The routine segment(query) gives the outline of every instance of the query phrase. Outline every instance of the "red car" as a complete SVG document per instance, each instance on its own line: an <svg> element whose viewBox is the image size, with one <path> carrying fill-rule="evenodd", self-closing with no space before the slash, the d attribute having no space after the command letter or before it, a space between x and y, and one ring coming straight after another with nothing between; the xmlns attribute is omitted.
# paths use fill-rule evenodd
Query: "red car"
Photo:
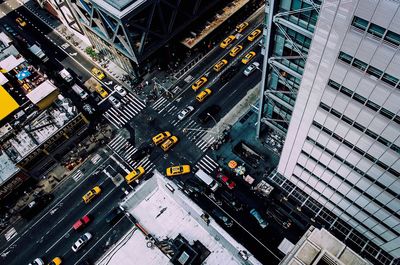
<svg viewBox="0 0 400 265"><path fill-rule="evenodd" d="M86 215L84 216L80 219L75 222L73 226L73 229L77 231L84 228L87 224L91 222L90 216Z"/></svg>
<svg viewBox="0 0 400 265"><path fill-rule="evenodd" d="M228 187L229 189L233 189L236 185L236 183L235 182L231 180L225 175L221 173L220 172L217 176L217 180L218 179Z"/></svg>

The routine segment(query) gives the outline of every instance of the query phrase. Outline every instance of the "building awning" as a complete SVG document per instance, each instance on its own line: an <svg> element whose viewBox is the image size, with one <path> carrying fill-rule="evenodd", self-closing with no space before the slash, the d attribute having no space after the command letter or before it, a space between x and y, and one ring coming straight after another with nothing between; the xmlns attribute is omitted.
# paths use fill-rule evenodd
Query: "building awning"
<svg viewBox="0 0 400 265"><path fill-rule="evenodd" d="M36 104L38 103L49 95L53 92L57 90L57 87L52 84L49 80L46 80L25 96L33 103Z"/></svg>
<svg viewBox="0 0 400 265"><path fill-rule="evenodd" d="M25 62L25 60L22 56L18 58L17 58L13 55L11 55L4 59L5 60L0 61L0 68L4 70L3 72L8 72L10 71L21 64L21 63Z"/></svg>

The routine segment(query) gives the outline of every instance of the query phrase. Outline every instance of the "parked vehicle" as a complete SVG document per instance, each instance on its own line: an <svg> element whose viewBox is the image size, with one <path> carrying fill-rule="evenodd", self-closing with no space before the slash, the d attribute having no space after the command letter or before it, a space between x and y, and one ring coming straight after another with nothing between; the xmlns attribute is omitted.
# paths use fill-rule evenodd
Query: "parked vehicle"
<svg viewBox="0 0 400 265"><path fill-rule="evenodd" d="M246 68L243 73L244 73L245 76L249 76L251 74L258 68L259 68L260 64L257 62L253 62L252 64L247 67Z"/></svg>
<svg viewBox="0 0 400 265"><path fill-rule="evenodd" d="M113 209L106 215L106 223L110 225L113 225L119 221L124 215L124 211L118 207L117 207Z"/></svg>
<svg viewBox="0 0 400 265"><path fill-rule="evenodd" d="M83 235L73 244L72 249L75 252L79 251L82 247L87 244L88 241L92 238L92 234L87 232Z"/></svg>
<svg viewBox="0 0 400 265"><path fill-rule="evenodd" d="M69 83L73 81L73 77L72 76L68 71L69 70L63 69L59 72L59 75L68 83Z"/></svg>
<svg viewBox="0 0 400 265"><path fill-rule="evenodd" d="M229 177L221 173L218 173L217 175L217 179L219 180L229 188L229 189L233 189L236 185L236 183L230 179L229 178Z"/></svg>
<svg viewBox="0 0 400 265"><path fill-rule="evenodd" d="M203 170L199 169L195 174L197 178L198 178L201 180L214 192L218 189L219 185L217 181L216 181L210 176L205 172Z"/></svg>
<svg viewBox="0 0 400 265"><path fill-rule="evenodd" d="M86 100L89 96L87 92L82 88L79 85L75 84L72 87L72 89L75 93L79 95L79 96L82 100Z"/></svg>
<svg viewBox="0 0 400 265"><path fill-rule="evenodd" d="M35 56L41 60L43 61L41 62L47 62L49 58L47 56L38 45L35 44L33 45L28 48Z"/></svg>
<svg viewBox="0 0 400 265"><path fill-rule="evenodd" d="M263 229L267 227L268 226L268 222L262 218L261 214L257 211L258 210L253 209L251 211L250 209L250 214L256 219L259 224Z"/></svg>
<svg viewBox="0 0 400 265"><path fill-rule="evenodd" d="M226 227L231 227L233 224L233 220L228 217L219 209L213 209L211 213L213 214L215 218L220 220Z"/></svg>

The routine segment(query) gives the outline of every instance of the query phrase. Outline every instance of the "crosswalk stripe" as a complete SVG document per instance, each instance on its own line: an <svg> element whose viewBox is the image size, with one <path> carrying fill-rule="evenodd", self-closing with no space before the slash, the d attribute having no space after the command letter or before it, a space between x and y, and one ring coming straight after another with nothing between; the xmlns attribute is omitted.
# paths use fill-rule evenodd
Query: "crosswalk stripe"
<svg viewBox="0 0 400 265"><path fill-rule="evenodd" d="M118 150L124 145L126 145L127 141L128 140L124 139L121 141L113 147L114 150Z"/></svg>
<svg viewBox="0 0 400 265"><path fill-rule="evenodd" d="M125 118L127 122L132 118L133 117L131 117L126 113L119 109L115 109L115 112L119 114L118 115L122 118Z"/></svg>
<svg viewBox="0 0 400 265"><path fill-rule="evenodd" d="M135 102L142 106L142 109L145 108L146 105L140 100L133 96L134 95L129 94L127 96L132 100L130 101Z"/></svg>
<svg viewBox="0 0 400 265"><path fill-rule="evenodd" d="M76 183L77 181L78 183L79 179L80 179L84 176L83 172L81 170L77 170L76 173L75 171L72 177Z"/></svg>
<svg viewBox="0 0 400 265"><path fill-rule="evenodd" d="M121 127L119 125L112 120L110 119L109 115L106 114L108 113L104 113L103 116L114 126L119 129Z"/></svg>
<svg viewBox="0 0 400 265"><path fill-rule="evenodd" d="M144 108L140 108L140 106L136 105L132 105L134 104L130 105L131 108L132 106L132 110L133 109L138 113Z"/></svg>
<svg viewBox="0 0 400 265"><path fill-rule="evenodd" d="M203 158L207 160L208 161L209 161L217 166L219 166L219 164L214 160L206 154Z"/></svg>
<svg viewBox="0 0 400 265"><path fill-rule="evenodd" d="M163 103L167 101L167 99L163 97L162 96L159 100L158 99L154 105L153 104L153 109L155 109L155 110L161 106L162 106Z"/></svg>
<svg viewBox="0 0 400 265"><path fill-rule="evenodd" d="M168 103L168 104L163 107L163 108L158 111L159 115L160 114L173 103L171 102Z"/></svg>
<svg viewBox="0 0 400 265"><path fill-rule="evenodd" d="M118 135L112 139L108 144L110 147L114 148L114 146L119 144L120 142L125 140L126 139L121 136L122 135Z"/></svg>
<svg viewBox="0 0 400 265"><path fill-rule="evenodd" d="M116 112L114 108L111 108L105 112L108 113L109 116L113 116L111 117L114 118L114 119L119 121L120 123L125 124L127 122L124 117L121 116L117 113L119 112Z"/></svg>
<svg viewBox="0 0 400 265"><path fill-rule="evenodd" d="M130 108L132 107L128 106L125 106L124 111L125 111L130 114L131 117L137 116L135 115L139 113L134 110Z"/></svg>

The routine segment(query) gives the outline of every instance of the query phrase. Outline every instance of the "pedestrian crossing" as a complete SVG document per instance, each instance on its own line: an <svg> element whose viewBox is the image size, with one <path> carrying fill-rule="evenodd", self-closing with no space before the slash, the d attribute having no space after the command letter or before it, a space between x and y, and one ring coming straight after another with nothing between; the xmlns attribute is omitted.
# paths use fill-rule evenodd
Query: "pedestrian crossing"
<svg viewBox="0 0 400 265"><path fill-rule="evenodd" d="M78 182L84 175L82 171L80 170L76 170L78 171L75 171L72 175L73 180L76 182Z"/></svg>
<svg viewBox="0 0 400 265"><path fill-rule="evenodd" d="M186 119L188 120L184 120L180 123L172 123L174 126L178 128L178 130L182 131L186 130L185 136L188 139L196 145L200 150L204 152L217 140L216 137L215 133L211 132L210 131L209 129L205 128L200 125L195 121L191 119Z"/></svg>
<svg viewBox="0 0 400 265"><path fill-rule="evenodd" d="M198 161L194 167L194 172L195 172L199 169L201 169L207 173L210 174L214 172L219 166L219 165L217 162L207 155L205 155Z"/></svg>
<svg viewBox="0 0 400 265"><path fill-rule="evenodd" d="M144 167L145 171L148 172L152 171L155 167L154 163L149 160L149 156L144 157L144 158L139 161L134 161L132 160L132 156L137 150L137 149L123 137L120 135L118 135L110 141L107 145L110 149L111 149L124 161L134 168L140 166Z"/></svg>
<svg viewBox="0 0 400 265"><path fill-rule="evenodd" d="M121 128L127 123L134 117L140 113L146 106L144 102L130 93L127 93L127 95L121 99L122 106L119 108L112 107L107 110L103 115L109 122L117 128Z"/></svg>

